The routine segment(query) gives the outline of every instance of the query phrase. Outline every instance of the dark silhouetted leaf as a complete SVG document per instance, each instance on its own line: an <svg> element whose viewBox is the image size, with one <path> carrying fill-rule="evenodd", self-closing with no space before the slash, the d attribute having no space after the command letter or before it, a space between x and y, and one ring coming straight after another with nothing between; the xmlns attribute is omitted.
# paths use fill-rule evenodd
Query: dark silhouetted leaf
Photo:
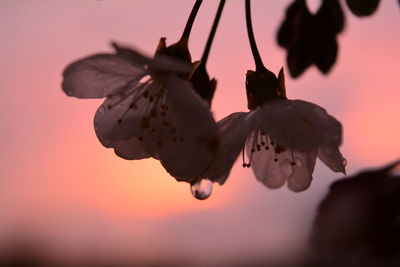
<svg viewBox="0 0 400 267"><path fill-rule="evenodd" d="M287 50L287 62L290 74L294 78L298 77L309 67L313 64L324 74L328 73L336 61L338 46L336 39L336 35L342 31L345 23L343 11L338 0L324 0L321 6L315 15L311 14L307 7L305 0L295 0L288 8L286 12L286 17L278 31L277 38L278 44Z"/></svg>
<svg viewBox="0 0 400 267"><path fill-rule="evenodd" d="M379 4L379 0L346 0L346 2L348 6L352 13L359 17L372 15L376 10Z"/></svg>

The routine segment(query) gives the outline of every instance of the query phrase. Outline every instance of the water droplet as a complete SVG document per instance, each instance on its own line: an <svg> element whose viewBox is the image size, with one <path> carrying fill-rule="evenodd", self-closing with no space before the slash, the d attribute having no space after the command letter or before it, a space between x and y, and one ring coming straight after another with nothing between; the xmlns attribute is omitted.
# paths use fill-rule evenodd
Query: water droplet
<svg viewBox="0 0 400 267"><path fill-rule="evenodd" d="M212 192L212 182L209 180L205 179L201 179L201 180L191 186L191 190L192 194L196 199L203 200L207 199L211 194Z"/></svg>
<svg viewBox="0 0 400 267"><path fill-rule="evenodd" d="M286 177L290 177L292 176L294 172L293 167L291 163L292 162L287 159L285 159L281 161L280 166L282 172Z"/></svg>
<svg viewBox="0 0 400 267"><path fill-rule="evenodd" d="M343 167L344 166L348 165L347 164L347 159L346 158L342 158Z"/></svg>

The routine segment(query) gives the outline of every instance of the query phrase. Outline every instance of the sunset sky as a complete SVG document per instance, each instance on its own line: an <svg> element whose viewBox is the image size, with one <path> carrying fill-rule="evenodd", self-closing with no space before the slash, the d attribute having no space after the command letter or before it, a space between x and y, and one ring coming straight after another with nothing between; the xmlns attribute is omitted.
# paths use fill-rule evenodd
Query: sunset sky
<svg viewBox="0 0 400 267"><path fill-rule="evenodd" d="M209 199L200 202L192 197L188 184L177 182L167 174L156 160L127 161L115 156L112 150L104 148L97 139L93 127L93 115L103 100L82 100L65 96L60 86L64 67L76 59L95 53L111 51L110 40L134 46L149 55L153 53L160 37L166 37L169 45L179 39L194 1L184 0L116 0L22 1L2 0L0 4L0 48L2 52L0 64L0 99L1 143L0 170L0 252L16 240L28 240L50 255L73 261L94 257L102 259L161 260L195 260L199 262L227 262L239 258L253 259L258 258L274 259L287 255L296 256L305 248L315 209L332 181L340 177L318 161L311 188L296 194L284 187L271 191L256 180L250 169L243 169L239 160L225 185L217 186ZM351 175L362 169L386 164L399 158L400 137L400 74L400 8L397 0L382 1L376 13L369 18L355 18L343 4L347 25L338 39L340 46L337 63L327 77L313 67L295 81L287 75L287 94L290 99L302 99L320 105L342 122L344 129L344 141L341 149L348 162L347 173ZM254 68L245 30L244 1L229 0L226 4L208 63L208 72L219 81L212 109L216 120L237 111L245 111L247 106L244 82L246 70ZM276 74L285 62L286 52L276 44L275 36L289 1L268 1L254 0L252 4L255 36L265 65ZM219 0L206 0L200 9L189 44L193 59L200 59Z"/></svg>

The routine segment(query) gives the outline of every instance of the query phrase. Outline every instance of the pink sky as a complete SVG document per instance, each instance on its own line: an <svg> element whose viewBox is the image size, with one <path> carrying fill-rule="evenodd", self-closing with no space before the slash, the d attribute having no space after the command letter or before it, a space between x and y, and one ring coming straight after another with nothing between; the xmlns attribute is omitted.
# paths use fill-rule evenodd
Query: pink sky
<svg viewBox="0 0 400 267"><path fill-rule="evenodd" d="M244 170L237 164L225 186L215 186L213 195L207 201L198 201L191 196L189 186L170 177L156 160L126 161L115 156L112 150L103 148L96 138L92 123L94 113L101 100L82 100L66 97L60 87L62 70L69 63L78 58L101 51L110 51L109 41L114 40L134 45L149 54L153 53L160 37L167 37L167 43L175 42L180 35L194 1L125 1L121 0L19 1L6 0L0 2L0 26L2 59L0 63L0 96L3 102L0 106L1 131L0 222L0 248L6 246L17 234L39 240L44 249L75 259L93 256L145 259L194 259L198 261L228 261L235 258L279 257L288 253L294 254L303 248L316 206L332 181L340 176L318 162L311 188L299 194L290 192L285 188L270 190L257 182L250 170ZM303 99L320 105L342 122L344 129L344 143L341 149L348 161L348 173L352 174L362 168L380 165L398 159L400 147L399 99L400 39L399 31L400 19L397 1L382 1L377 13L368 19L356 19L348 13L346 28L339 38L340 48L337 64L328 76L323 76L312 67L298 80L287 79L288 98ZM245 30L243 1L227 1L208 64L209 73L217 78L218 86L212 109L217 120L232 112L246 110L244 81L246 70L254 68ZM285 52L276 45L275 32L283 18L285 7L289 1L253 1L253 21L256 38L265 64L276 73L284 63ZM219 1L204 1L192 32L190 47L194 60L200 56Z"/></svg>

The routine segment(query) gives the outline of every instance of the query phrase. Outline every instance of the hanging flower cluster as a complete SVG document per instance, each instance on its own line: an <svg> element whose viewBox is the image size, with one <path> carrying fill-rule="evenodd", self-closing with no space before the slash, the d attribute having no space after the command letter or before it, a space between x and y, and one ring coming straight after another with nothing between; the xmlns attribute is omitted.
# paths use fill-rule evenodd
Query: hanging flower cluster
<svg viewBox="0 0 400 267"><path fill-rule="evenodd" d="M206 199L211 193L213 181L223 185L228 177L235 161L241 155L244 168L252 168L257 179L270 188L277 188L286 183L291 190L298 192L307 189L310 185L315 164L317 157L335 172L345 172L345 161L339 150L342 136L342 128L340 123L319 106L302 100L289 100L286 95L284 71L280 71L278 77L264 66L256 45L251 23L250 1L246 0L246 22L250 43L256 66L255 71L246 71L246 89L249 112L235 112L216 122L210 110L213 96L216 88L216 80L209 77L206 66L211 46L225 2L221 0L202 58L193 63L187 46L192 26L202 1L197 0L190 15L181 38L176 44L166 46L165 38L161 38L154 57L148 57L134 49L113 43L114 52L92 55L76 61L64 69L62 88L67 95L82 98L106 98L94 116L94 125L97 137L105 147L112 148L119 157L131 160L137 160L151 157L159 161L170 175L178 180L190 183L193 195L199 199Z"/></svg>

